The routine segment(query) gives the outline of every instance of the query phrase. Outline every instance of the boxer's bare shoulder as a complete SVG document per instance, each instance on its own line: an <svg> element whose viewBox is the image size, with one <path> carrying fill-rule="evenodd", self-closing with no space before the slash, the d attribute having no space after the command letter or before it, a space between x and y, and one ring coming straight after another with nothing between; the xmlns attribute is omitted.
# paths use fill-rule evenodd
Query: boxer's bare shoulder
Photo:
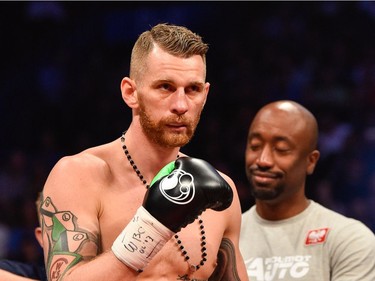
<svg viewBox="0 0 375 281"><path fill-rule="evenodd" d="M56 179L59 183L75 179L82 183L89 183L91 187L92 185L89 181L95 181L96 184L104 181L108 181L111 174L112 167L114 165L114 159L110 157L113 147L113 143L109 143L103 145L90 148L79 153L61 158L56 164L52 170L48 180ZM51 184L51 182L47 181L47 185Z"/></svg>

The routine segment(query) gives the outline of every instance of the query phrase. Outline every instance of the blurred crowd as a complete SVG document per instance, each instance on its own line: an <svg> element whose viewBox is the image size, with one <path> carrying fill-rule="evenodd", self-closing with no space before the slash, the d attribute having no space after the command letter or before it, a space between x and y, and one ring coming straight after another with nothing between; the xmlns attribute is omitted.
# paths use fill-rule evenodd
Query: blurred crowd
<svg viewBox="0 0 375 281"><path fill-rule="evenodd" d="M321 156L316 172L308 179L307 192L310 197L324 205L341 213L360 220L375 232L375 212L371 209L375 204L375 35L375 2L367 1L343 2L95 2L1 2L0 17L1 58L0 109L1 126L0 143L0 258L10 258L25 261L39 261L43 255L33 235L33 230L38 223L35 207L35 201L51 169L59 158L114 139L129 125L131 113L122 100L119 86L122 78L128 74L129 57L132 45L139 34L160 21L185 25L202 36L210 46L207 62L208 72L207 80L212 84L209 97L194 139L182 150L187 154L207 160L232 177L237 186L243 210L247 209L253 204L244 170L244 151L248 128L253 115L262 105L273 100L290 99L300 102L314 113L320 125L319 147Z"/></svg>

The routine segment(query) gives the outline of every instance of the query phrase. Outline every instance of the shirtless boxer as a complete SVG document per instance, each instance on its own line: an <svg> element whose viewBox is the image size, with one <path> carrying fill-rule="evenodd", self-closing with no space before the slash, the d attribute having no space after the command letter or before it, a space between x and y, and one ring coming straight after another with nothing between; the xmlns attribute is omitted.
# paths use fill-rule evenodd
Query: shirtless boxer
<svg viewBox="0 0 375 281"><path fill-rule="evenodd" d="M121 81L122 98L132 111L132 122L125 132L112 142L85 150L79 154L62 158L51 171L43 190L44 202L41 208L45 261L49 281L142 280L248 280L244 264L238 247L241 218L241 208L234 183L229 177L217 171L208 163L199 159L187 157L180 150L193 136L206 100L210 85L206 80L206 54L208 47L198 35L183 27L166 24L160 24L140 35L131 53L130 74Z"/></svg>

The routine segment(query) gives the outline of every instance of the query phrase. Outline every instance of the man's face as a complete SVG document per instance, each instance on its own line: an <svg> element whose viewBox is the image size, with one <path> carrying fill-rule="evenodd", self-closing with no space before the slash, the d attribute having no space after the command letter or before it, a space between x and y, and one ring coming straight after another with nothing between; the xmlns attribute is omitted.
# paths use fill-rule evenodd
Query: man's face
<svg viewBox="0 0 375 281"><path fill-rule="evenodd" d="M309 131L306 127L306 123L300 115L290 114L288 112L270 109L262 112L256 116L250 128L248 137L245 157L246 165L246 173L251 186L253 195L257 199L275 203L292 198L299 192L304 192L305 180L309 163L308 140L310 136Z"/></svg>
<svg viewBox="0 0 375 281"><path fill-rule="evenodd" d="M206 100L209 88L209 84L205 82L205 66L200 56L195 56L188 58L181 58L173 56L156 47L151 53L148 58L145 72L140 79L136 80L138 101L139 105L138 112L139 120L145 134L156 143L164 147L180 147L188 143L192 137L198 124L202 110Z"/></svg>

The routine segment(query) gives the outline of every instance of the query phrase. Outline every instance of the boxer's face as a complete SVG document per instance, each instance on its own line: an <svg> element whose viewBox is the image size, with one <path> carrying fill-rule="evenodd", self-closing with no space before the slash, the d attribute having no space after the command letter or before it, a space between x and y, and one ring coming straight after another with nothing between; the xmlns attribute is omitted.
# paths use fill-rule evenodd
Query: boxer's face
<svg viewBox="0 0 375 281"><path fill-rule="evenodd" d="M199 121L207 96L209 89L209 83L205 83L205 65L201 57L197 55L189 58L182 58L173 56L156 47L151 53L148 58L146 64L145 72L140 81L136 81L139 107L137 111L139 116L139 120L146 135L155 142L164 147L180 147L188 143L192 137Z"/></svg>

